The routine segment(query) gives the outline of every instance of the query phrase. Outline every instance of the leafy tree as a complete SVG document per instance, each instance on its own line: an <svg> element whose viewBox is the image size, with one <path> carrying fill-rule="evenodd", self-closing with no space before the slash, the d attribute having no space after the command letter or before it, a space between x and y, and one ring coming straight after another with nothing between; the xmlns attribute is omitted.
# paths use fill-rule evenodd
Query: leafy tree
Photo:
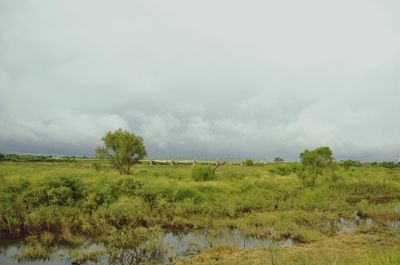
<svg viewBox="0 0 400 265"><path fill-rule="evenodd" d="M318 176L321 176L331 169L333 169L334 162L334 158L332 157L333 153L329 147L320 147L313 150L306 150L300 154L301 163L303 168L299 175L303 183L303 184L313 186L315 183Z"/></svg>
<svg viewBox="0 0 400 265"><path fill-rule="evenodd" d="M131 167L136 164L147 155L146 151L145 146L141 137L122 129L119 129L113 132L109 131L102 139L104 143L104 147L99 147L95 149L96 157L109 160L112 167L116 168L121 174L125 175L129 175Z"/></svg>
<svg viewBox="0 0 400 265"><path fill-rule="evenodd" d="M6 160L5 159L5 155L1 153L0 154L0 161Z"/></svg>
<svg viewBox="0 0 400 265"><path fill-rule="evenodd" d="M283 158L277 157L274 159L274 162L282 162L285 160Z"/></svg>

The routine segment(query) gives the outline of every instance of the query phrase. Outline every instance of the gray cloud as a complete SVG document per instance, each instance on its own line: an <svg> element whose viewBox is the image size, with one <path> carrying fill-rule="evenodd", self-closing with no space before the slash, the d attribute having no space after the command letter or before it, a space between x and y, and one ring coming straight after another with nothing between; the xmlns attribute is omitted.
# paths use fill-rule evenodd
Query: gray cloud
<svg viewBox="0 0 400 265"><path fill-rule="evenodd" d="M236 158L253 157L269 159L279 155L292 160L305 148L328 145L333 148L337 158L350 158L366 160L395 160L400 154L400 127L397 117L400 112L400 3L396 1L349 0L329 1L312 0L300 1L197 1L93 1L0 1L0 152L90 155L106 131L121 128L129 129L144 137L151 157L229 157Z"/></svg>

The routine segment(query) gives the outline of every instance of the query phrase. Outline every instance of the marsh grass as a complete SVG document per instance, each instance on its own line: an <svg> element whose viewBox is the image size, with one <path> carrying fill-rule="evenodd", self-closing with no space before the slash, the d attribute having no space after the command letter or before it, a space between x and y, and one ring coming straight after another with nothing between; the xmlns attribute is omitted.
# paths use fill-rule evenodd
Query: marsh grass
<svg viewBox="0 0 400 265"><path fill-rule="evenodd" d="M335 236L340 232L336 223L339 218L355 221L359 219L371 219L374 223L370 226L360 221L357 231L362 234L381 234L384 241L398 236L398 230L388 228L389 224L400 219L400 185L400 169L369 165L352 166L347 169L338 165L336 172L341 178L319 178L313 187L304 187L295 174L297 164L283 163L250 166L224 165L210 179L208 166L202 166L178 165L137 165L131 176L121 176L115 171L108 169L97 171L93 168L90 161L52 163L6 162L0 163L0 236L2 243L11 240L28 241L29 245L22 252L23 256L42 258L50 253L46 250L58 244L77 246L88 240L121 248L134 245L141 241L117 241L126 234L135 238L138 231L151 238L164 231L190 231L204 229L215 231L226 229L237 229L250 236L279 240L292 238L302 243L315 244ZM374 261L382 257L372 252L370 258ZM33 236L35 241L27 240ZM304 262L310 262L307 256Z"/></svg>

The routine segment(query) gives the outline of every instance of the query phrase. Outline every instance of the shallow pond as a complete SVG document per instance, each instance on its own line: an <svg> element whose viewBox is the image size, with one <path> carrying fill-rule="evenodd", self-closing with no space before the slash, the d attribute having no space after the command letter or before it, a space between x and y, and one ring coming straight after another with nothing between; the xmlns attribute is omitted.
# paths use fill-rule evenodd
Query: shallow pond
<svg viewBox="0 0 400 265"><path fill-rule="evenodd" d="M361 225L365 225L369 227L376 225L376 223L373 219L369 218L362 219L356 216L357 217L353 220L346 219L342 217L341 217L335 222L338 233L351 233L357 231L358 225L363 224ZM400 220L396 220L386 223L386 227L395 230L400 229Z"/></svg>
<svg viewBox="0 0 400 265"><path fill-rule="evenodd" d="M265 248L271 246L292 246L295 242L290 239L277 242L273 242L269 240L246 236L237 230L231 230L218 233L196 232L192 232L184 234L177 234L170 232L164 234L156 248L150 250L145 248L129 249L115 253L108 250L104 245L98 244L91 244L89 243L78 250L73 250L61 247L51 254L47 260L19 260L18 257L20 246L10 246L3 251L0 255L0 265L59 265L82 264L122 265L141 264L151 261L156 263L167 264L177 260L190 257L197 254L205 249L217 246L230 246L240 248ZM81 251L81 257L76 258L76 253ZM82 257L91 257L90 260Z"/></svg>

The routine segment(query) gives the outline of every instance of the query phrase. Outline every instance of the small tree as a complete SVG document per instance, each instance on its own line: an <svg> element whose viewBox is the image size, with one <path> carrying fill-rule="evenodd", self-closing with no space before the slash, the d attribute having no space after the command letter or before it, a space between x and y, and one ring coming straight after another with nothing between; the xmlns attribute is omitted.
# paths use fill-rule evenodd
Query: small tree
<svg viewBox="0 0 400 265"><path fill-rule="evenodd" d="M5 155L1 153L0 154L0 161L6 160L5 159Z"/></svg>
<svg viewBox="0 0 400 265"><path fill-rule="evenodd" d="M109 156L107 149L103 147L97 147L94 152L95 154L95 159L92 164L95 170L98 171L104 169L104 165L107 161Z"/></svg>
<svg viewBox="0 0 400 265"><path fill-rule="evenodd" d="M299 174L299 176L302 180L303 184L313 186L315 183L318 176L321 176L327 172L328 170L333 168L334 157L332 157L333 153L329 147L320 147L310 151L306 149L306 150L300 154L300 157L302 165L302 170Z"/></svg>
<svg viewBox="0 0 400 265"><path fill-rule="evenodd" d="M95 149L96 156L101 160L105 158L110 161L111 166L117 169L121 174L126 175L130 175L130 170L133 165L138 163L140 159L144 158L147 155L143 140L141 137L122 129L119 129L113 132L109 131L102 139L104 143L104 147L99 147Z"/></svg>
<svg viewBox="0 0 400 265"><path fill-rule="evenodd" d="M274 159L274 162L282 162L285 160L283 158L277 157Z"/></svg>

